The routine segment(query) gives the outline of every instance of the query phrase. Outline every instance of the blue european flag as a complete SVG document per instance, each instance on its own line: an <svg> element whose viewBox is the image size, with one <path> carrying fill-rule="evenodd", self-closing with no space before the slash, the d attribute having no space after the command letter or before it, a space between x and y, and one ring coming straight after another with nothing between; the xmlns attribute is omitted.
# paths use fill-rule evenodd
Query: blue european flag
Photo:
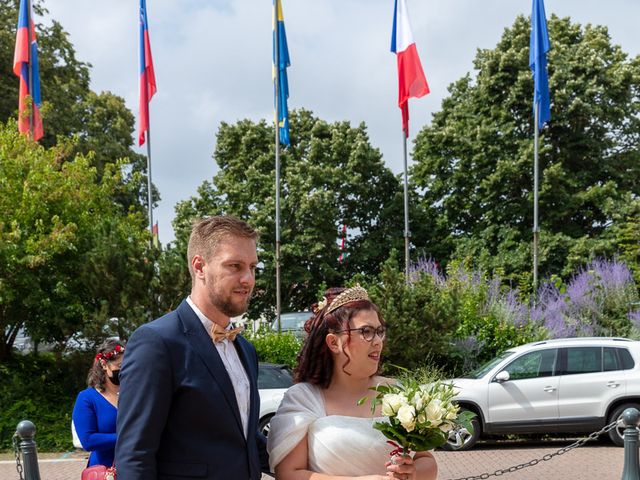
<svg viewBox="0 0 640 480"><path fill-rule="evenodd" d="M543 0L533 0L531 20L530 50L529 55L529 64L533 73L534 81L534 113L537 104L539 108L538 126L540 129L551 119L550 108L550 100L547 67L547 53L550 49L550 45L547 27Z"/></svg>

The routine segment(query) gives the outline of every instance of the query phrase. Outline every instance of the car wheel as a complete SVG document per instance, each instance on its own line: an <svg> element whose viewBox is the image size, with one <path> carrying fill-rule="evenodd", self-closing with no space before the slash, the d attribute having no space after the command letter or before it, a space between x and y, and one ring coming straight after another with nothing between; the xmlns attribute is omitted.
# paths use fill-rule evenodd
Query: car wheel
<svg viewBox="0 0 640 480"><path fill-rule="evenodd" d="M462 451L471 449L476 443L480 437L481 433L481 425L478 416L475 416L471 421L473 428L473 432L471 432L467 429L463 427L458 428L450 431L448 439L446 443L441 448L448 451ZM461 408L460 411L465 411L468 409Z"/></svg>
<svg viewBox="0 0 640 480"><path fill-rule="evenodd" d="M624 432L625 428L623 424L619 423L617 427L609 431L609 436L612 442L616 445L621 447L624 446ZM628 408L635 408L640 410L640 405L635 403L628 403L622 405L618 407L613 411L609 417L607 424L609 424L615 421L621 420L623 412Z"/></svg>
<svg viewBox="0 0 640 480"><path fill-rule="evenodd" d="M264 435L266 437L268 436L270 429L270 422L274 414L269 414L262 418L259 422L258 427L258 431Z"/></svg>

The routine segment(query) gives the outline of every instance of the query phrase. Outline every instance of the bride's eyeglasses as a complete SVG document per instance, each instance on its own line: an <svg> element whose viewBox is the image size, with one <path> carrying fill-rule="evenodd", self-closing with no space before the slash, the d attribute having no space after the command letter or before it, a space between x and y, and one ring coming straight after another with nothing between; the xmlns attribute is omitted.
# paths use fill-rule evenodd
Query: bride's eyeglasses
<svg viewBox="0 0 640 480"><path fill-rule="evenodd" d="M382 326L375 328L371 326L362 326L364 327L346 329L337 331L334 333L340 333L356 331L360 331L362 337L366 342L371 342L374 338L376 334L381 340L384 340L386 335L386 327Z"/></svg>

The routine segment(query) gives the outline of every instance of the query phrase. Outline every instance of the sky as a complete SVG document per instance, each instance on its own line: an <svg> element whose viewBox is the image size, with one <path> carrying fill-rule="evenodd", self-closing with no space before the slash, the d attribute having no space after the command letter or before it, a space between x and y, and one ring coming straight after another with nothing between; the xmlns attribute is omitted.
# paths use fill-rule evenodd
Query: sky
<svg viewBox="0 0 640 480"><path fill-rule="evenodd" d="M271 63L272 0L147 0L149 30L158 90L150 105L151 129L152 179L162 198L153 215L159 223L160 240L163 244L175 239L171 225L176 203L196 195L198 186L215 175L218 169L213 157L217 131L221 122L232 123L245 119L273 119L273 92ZM354 125L366 122L372 146L379 148L386 164L395 173L403 172L401 115L397 105L397 70L395 56L389 51L394 0L282 0L291 64L288 73L290 94L289 108L305 108L328 122L347 120ZM407 0L416 45L431 89L429 96L410 100L410 143L419 129L428 124L448 93L447 86L472 70L477 49L495 48L505 28L511 27L517 14L530 15L532 0ZM84 1L80 0L44 0L49 16L60 22L69 34L79 60L91 63L91 87L95 92L110 91L124 98L129 109L138 117L138 4L137 0ZM638 27L640 0L545 0L546 15L570 16L575 23L607 25L612 41L633 57L640 54ZM138 150L146 156L146 145Z"/></svg>

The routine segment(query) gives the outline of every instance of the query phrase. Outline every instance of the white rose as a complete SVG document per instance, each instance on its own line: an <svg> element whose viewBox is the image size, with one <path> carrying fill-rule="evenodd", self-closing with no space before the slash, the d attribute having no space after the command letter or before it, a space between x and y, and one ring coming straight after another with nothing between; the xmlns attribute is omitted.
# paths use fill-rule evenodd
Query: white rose
<svg viewBox="0 0 640 480"><path fill-rule="evenodd" d="M413 406L405 404L400 407L397 413L397 417L401 424L407 431L407 432L411 432L415 427L415 409Z"/></svg>
<svg viewBox="0 0 640 480"><path fill-rule="evenodd" d="M395 415L403 404L406 404L406 399L403 395L395 394L384 394L382 401L382 408L381 413L385 416L391 416Z"/></svg>
<svg viewBox="0 0 640 480"><path fill-rule="evenodd" d="M455 420L457 417L457 412L455 408L453 408L449 410L446 415L446 420Z"/></svg>
<svg viewBox="0 0 640 480"><path fill-rule="evenodd" d="M434 399L427 405L426 412L427 418L434 426L438 426L442 421L447 411L443 409L441 405L441 401L438 399Z"/></svg>
<svg viewBox="0 0 640 480"><path fill-rule="evenodd" d="M416 411L420 411L424 408L423 407L424 404L422 395L418 392L416 392L412 398L412 402L416 410Z"/></svg>

